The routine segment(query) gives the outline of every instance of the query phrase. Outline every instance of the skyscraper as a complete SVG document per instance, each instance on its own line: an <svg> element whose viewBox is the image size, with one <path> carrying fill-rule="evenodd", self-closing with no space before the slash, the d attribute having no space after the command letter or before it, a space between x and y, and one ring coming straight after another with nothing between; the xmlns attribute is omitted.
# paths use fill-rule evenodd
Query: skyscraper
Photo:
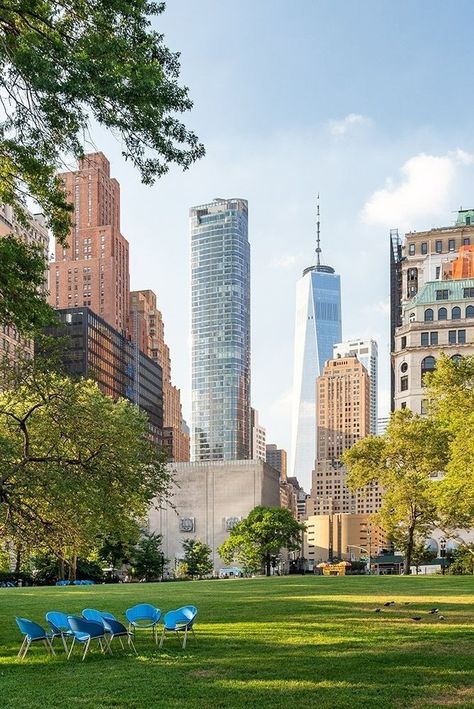
<svg viewBox="0 0 474 709"><path fill-rule="evenodd" d="M316 265L305 268L302 276L297 284L296 297L296 312L294 360L292 439L290 475L298 478L303 486L309 486L316 456L316 380L323 370L325 362L333 357L333 346L341 340L341 309L340 278L332 267L320 264L320 253L319 202L318 200L317 217L317 228Z"/></svg>
<svg viewBox="0 0 474 709"><path fill-rule="evenodd" d="M119 332L125 332L129 308L129 244L120 231L120 186L116 179L110 177L110 163L102 152L85 155L80 162L78 170L61 174L68 197L74 208L73 223L66 248L57 243L55 262L50 264L50 304L57 308L88 306Z"/></svg>
<svg viewBox="0 0 474 709"><path fill-rule="evenodd" d="M334 358L355 355L368 372L370 379L370 434L377 435L378 398L377 394L378 382L378 352L377 343L373 340L352 340L340 343L334 346L333 351Z"/></svg>
<svg viewBox="0 0 474 709"><path fill-rule="evenodd" d="M192 329L192 456L194 461L248 459L251 453L250 430L250 246L248 240L248 205L246 200L238 198L230 199L219 198L210 203L190 208L191 249Z"/></svg>

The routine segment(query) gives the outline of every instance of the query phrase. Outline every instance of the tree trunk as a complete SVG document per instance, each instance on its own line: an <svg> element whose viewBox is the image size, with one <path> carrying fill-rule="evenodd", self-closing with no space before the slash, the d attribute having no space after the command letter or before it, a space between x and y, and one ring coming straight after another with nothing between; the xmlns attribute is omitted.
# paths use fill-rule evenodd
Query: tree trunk
<svg viewBox="0 0 474 709"><path fill-rule="evenodd" d="M408 530L408 541L406 549L404 568L404 573L408 576L411 572L411 563L413 551L414 543L415 522L412 522Z"/></svg>
<svg viewBox="0 0 474 709"><path fill-rule="evenodd" d="M65 576L65 565L64 558L60 558L59 560L58 573L59 580L64 580Z"/></svg>
<svg viewBox="0 0 474 709"><path fill-rule="evenodd" d="M266 555L265 560L266 575L267 577L271 576L271 560L270 555Z"/></svg>
<svg viewBox="0 0 474 709"><path fill-rule="evenodd" d="M21 571L21 563L22 557L21 548L17 546L16 553L15 568L14 572L16 581L18 583Z"/></svg>
<svg viewBox="0 0 474 709"><path fill-rule="evenodd" d="M72 582L76 580L77 568L77 554L74 553L71 558L70 560L69 567L69 580Z"/></svg>

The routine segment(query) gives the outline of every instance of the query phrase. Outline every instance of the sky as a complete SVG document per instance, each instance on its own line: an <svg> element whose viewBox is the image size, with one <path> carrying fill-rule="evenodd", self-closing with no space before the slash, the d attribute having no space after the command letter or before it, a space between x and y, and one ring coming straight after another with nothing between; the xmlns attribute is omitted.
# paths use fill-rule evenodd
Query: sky
<svg viewBox="0 0 474 709"><path fill-rule="evenodd" d="M304 267L314 263L316 192L320 192L322 259L341 275L343 338L376 338L379 348L379 416L388 415L389 405L389 229L420 230L453 224L458 207L474 207L474 138L471 95L474 60L474 6L471 0L448 3L438 0L341 0L337 2L314 0L169 0L165 13L153 21L172 50L181 52L181 82L188 86L195 107L182 118L206 145L206 156L184 173L174 168L151 188L141 184L138 173L121 157L120 142L100 130L93 130L94 145L110 158L112 174L121 182L122 233L130 242L131 288L154 289L164 318L166 339L171 349L173 382L181 388L185 417L190 425L190 314L189 207L220 197L242 197L248 200L252 283L252 402L267 430L267 440L290 451L295 288Z"/></svg>

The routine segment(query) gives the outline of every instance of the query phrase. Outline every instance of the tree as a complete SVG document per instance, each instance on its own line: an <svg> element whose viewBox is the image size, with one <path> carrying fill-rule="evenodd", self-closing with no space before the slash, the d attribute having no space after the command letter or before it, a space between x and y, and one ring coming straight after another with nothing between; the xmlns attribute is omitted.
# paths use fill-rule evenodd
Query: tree
<svg viewBox="0 0 474 709"><path fill-rule="evenodd" d="M376 481L383 489L382 507L374 518L405 556L404 565L405 573L409 575L415 543L418 537L423 537L434 524L436 519L436 495L437 483L433 478L433 474L443 470L447 461L449 435L431 419L417 416L407 409L393 413L384 436L370 436L361 440L343 454L343 462L349 471L347 482L352 489L357 489Z"/></svg>
<svg viewBox="0 0 474 709"><path fill-rule="evenodd" d="M135 577L140 579L144 578L146 582L155 581L162 578L165 564L168 562L164 557L161 546L162 538L160 534L143 532L141 538L132 553L133 573Z"/></svg>
<svg viewBox="0 0 474 709"><path fill-rule="evenodd" d="M449 574L471 575L474 574L474 544L466 544L452 552L451 559L449 566Z"/></svg>
<svg viewBox="0 0 474 709"><path fill-rule="evenodd" d="M11 370L10 375L17 378L17 384L6 386L0 394L0 456L2 463L0 478L0 536L16 543L18 549L48 550L70 564L71 577L75 579L77 556L87 557L104 536L128 537L137 527L137 520L144 518L155 498L159 502L167 494L170 476L166 469L166 456L149 439L146 415L126 400L114 401L100 392L98 386L90 380L75 381L56 373L41 370L39 361L20 366L18 372Z"/></svg>
<svg viewBox="0 0 474 709"><path fill-rule="evenodd" d="M0 127L0 201L12 205L20 218L27 219L22 207L29 195L39 204L55 237L64 243L70 227L71 209L56 173L65 155L82 158L91 120L114 133L121 142L123 156L139 169L143 182L151 184L175 163L185 169L204 154L204 147L176 116L193 108L187 88L179 85L179 54L171 52L164 43L163 35L151 29L152 17L160 15L165 7L163 2L136 0L4 0L0 8L0 102L3 115Z"/></svg>
<svg viewBox="0 0 474 709"><path fill-rule="evenodd" d="M13 326L24 335L32 334L53 323L55 316L54 311L46 302L43 291L45 274L45 262L44 255L37 245L27 245L14 236L10 235L0 239L0 323L9 326Z"/></svg>
<svg viewBox="0 0 474 709"><path fill-rule="evenodd" d="M472 434L474 427L474 356L466 357L456 361L442 355L437 363L436 369L429 377L430 415L440 428L449 435L449 456L444 470L445 476L439 483L436 500L438 517L438 524L447 536L454 536L465 544L459 534L460 530L469 529L474 526L474 442Z"/></svg>
<svg viewBox="0 0 474 709"><path fill-rule="evenodd" d="M276 557L284 547L289 550L296 550L301 548L301 535L305 527L294 519L290 511L284 508L258 506L253 509L246 518L238 523L232 530L228 538L218 549L219 554L226 563L238 562L247 570L256 570L264 566L268 577L271 573L272 557Z"/></svg>
<svg viewBox="0 0 474 709"><path fill-rule="evenodd" d="M419 566L435 559L437 555L433 550L426 546L425 538L414 541L412 553L412 565L415 566L417 575L419 572Z"/></svg>
<svg viewBox="0 0 474 709"><path fill-rule="evenodd" d="M208 545L199 540L193 539L185 539L182 544L184 552L184 557L183 561L186 566L187 572L192 578L197 577L201 578L211 573L213 569L213 563L211 557L212 550Z"/></svg>

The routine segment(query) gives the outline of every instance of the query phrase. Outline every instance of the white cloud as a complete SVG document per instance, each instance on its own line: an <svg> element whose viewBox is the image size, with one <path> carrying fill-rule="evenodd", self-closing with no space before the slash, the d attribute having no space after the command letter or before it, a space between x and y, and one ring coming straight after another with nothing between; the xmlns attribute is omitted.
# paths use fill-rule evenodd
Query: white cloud
<svg viewBox="0 0 474 709"><path fill-rule="evenodd" d="M474 164L474 156L461 150L457 150L442 156L438 156L421 153L407 160L400 169L401 178L397 184L390 177L386 181L386 186L382 189L375 191L365 204L361 214L362 221L368 224L387 227L400 226L404 228L413 228L419 220L425 221L445 215L452 197L456 178L461 168Z"/></svg>
<svg viewBox="0 0 474 709"><path fill-rule="evenodd" d="M374 303L367 304L365 307L365 312L370 313L381 313L384 315L388 315L390 312L390 297L378 301Z"/></svg>
<svg viewBox="0 0 474 709"><path fill-rule="evenodd" d="M282 255L278 257L274 258L270 265L273 268L280 269L284 269L292 267L296 263L297 259L296 255L290 254L285 254L287 255Z"/></svg>
<svg viewBox="0 0 474 709"><path fill-rule="evenodd" d="M372 124L371 119L360 114L351 113L340 120L333 120L329 122L329 129L331 134L335 137L343 137L348 131L357 126L368 126Z"/></svg>

